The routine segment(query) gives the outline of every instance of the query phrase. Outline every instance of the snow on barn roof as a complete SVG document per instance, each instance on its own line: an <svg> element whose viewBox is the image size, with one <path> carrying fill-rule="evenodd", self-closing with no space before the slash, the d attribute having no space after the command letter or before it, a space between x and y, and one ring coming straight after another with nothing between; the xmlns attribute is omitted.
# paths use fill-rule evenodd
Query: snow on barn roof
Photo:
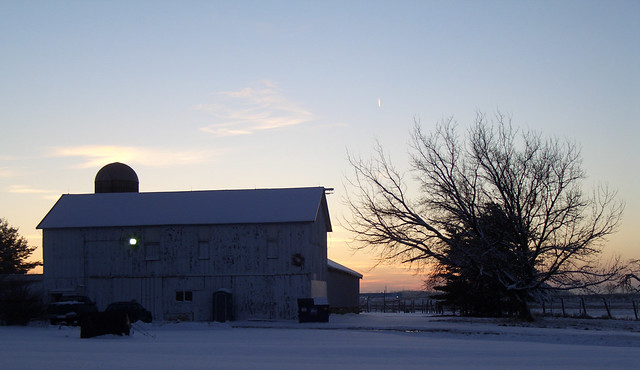
<svg viewBox="0 0 640 370"><path fill-rule="evenodd" d="M319 217L326 217L327 231L332 231L325 195L325 187L300 188L194 191L180 192L118 193L74 194L63 194L36 228L41 229L89 227L105 227L167 225L245 224L258 223L313 222Z"/></svg>
<svg viewBox="0 0 640 370"><path fill-rule="evenodd" d="M328 267L328 268L340 271L354 276L358 278L363 278L363 275L342 265L338 263L328 259L327 263Z"/></svg>

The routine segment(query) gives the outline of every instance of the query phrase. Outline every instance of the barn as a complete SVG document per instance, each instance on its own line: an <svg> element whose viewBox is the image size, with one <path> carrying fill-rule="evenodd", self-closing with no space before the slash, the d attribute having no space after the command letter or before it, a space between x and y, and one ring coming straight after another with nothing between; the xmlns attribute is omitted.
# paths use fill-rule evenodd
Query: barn
<svg viewBox="0 0 640 370"><path fill-rule="evenodd" d="M214 319L295 319L298 313L297 298L327 298L327 286L329 270L327 256L327 233L332 230L324 187L166 192L138 192L138 176L128 165L114 162L102 168L95 178L95 194L63 194L38 226L43 235L44 287L50 300L68 294L83 294L93 299L101 310L114 301L136 300L152 312L155 319L208 321Z"/></svg>

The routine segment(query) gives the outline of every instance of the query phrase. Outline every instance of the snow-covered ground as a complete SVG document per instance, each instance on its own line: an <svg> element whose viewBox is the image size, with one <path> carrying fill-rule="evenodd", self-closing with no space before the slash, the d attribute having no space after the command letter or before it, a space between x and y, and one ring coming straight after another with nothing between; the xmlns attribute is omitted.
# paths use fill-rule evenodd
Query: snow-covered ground
<svg viewBox="0 0 640 370"><path fill-rule="evenodd" d="M640 367L640 322L627 320L589 320L544 318L526 325L504 320L425 316L420 314L392 314L371 313L356 315L332 315L329 323L312 323L253 321L223 323L171 323L135 324L132 335L121 337L110 335L81 340L79 328L36 323L26 327L0 327L0 369L235 369L403 369L462 368L466 369L529 368L594 368L603 369L622 368L635 369Z"/></svg>

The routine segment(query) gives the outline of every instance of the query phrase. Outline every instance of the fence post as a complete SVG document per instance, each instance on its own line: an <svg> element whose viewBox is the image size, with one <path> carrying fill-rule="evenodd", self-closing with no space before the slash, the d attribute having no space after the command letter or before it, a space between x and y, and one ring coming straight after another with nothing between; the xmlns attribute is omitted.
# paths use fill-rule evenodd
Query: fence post
<svg viewBox="0 0 640 370"><path fill-rule="evenodd" d="M581 297L581 304L584 318L588 316L586 308L586 306L585 302L584 297Z"/></svg>
<svg viewBox="0 0 640 370"><path fill-rule="evenodd" d="M383 313L386 313L386 288L385 291L383 294Z"/></svg>
<svg viewBox="0 0 640 370"><path fill-rule="evenodd" d="M561 302L562 311L563 317L566 317L566 314L564 302L564 298L560 298Z"/></svg>
<svg viewBox="0 0 640 370"><path fill-rule="evenodd" d="M605 297L602 297L605 308L607 312L608 318L611 319L613 318L611 312L610 307Z"/></svg>

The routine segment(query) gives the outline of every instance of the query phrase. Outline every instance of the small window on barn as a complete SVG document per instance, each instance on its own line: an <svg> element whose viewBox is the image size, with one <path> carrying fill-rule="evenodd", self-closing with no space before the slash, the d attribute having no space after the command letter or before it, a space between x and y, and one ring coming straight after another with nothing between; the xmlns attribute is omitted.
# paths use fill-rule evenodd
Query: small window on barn
<svg viewBox="0 0 640 370"><path fill-rule="evenodd" d="M176 291L176 301L181 302L192 302L193 297L192 292L193 291Z"/></svg>
<svg viewBox="0 0 640 370"><path fill-rule="evenodd" d="M198 239L201 241L208 240L210 235L210 232L209 227L204 226L200 226L198 229Z"/></svg>
<svg viewBox="0 0 640 370"><path fill-rule="evenodd" d="M154 260L158 260L160 255L160 243L158 242L148 242L144 244L145 250L145 259L149 261Z"/></svg>
<svg viewBox="0 0 640 370"><path fill-rule="evenodd" d="M207 241L199 241L198 248L198 258L201 259L209 259L209 242Z"/></svg>
<svg viewBox="0 0 640 370"><path fill-rule="evenodd" d="M275 240L269 240L267 243L267 258L270 259L277 259L278 257L278 248L277 241Z"/></svg>
<svg viewBox="0 0 640 370"><path fill-rule="evenodd" d="M151 261L154 260L158 260L160 257L160 243L161 231L158 227L145 228L145 240L144 244L145 254L145 260Z"/></svg>

